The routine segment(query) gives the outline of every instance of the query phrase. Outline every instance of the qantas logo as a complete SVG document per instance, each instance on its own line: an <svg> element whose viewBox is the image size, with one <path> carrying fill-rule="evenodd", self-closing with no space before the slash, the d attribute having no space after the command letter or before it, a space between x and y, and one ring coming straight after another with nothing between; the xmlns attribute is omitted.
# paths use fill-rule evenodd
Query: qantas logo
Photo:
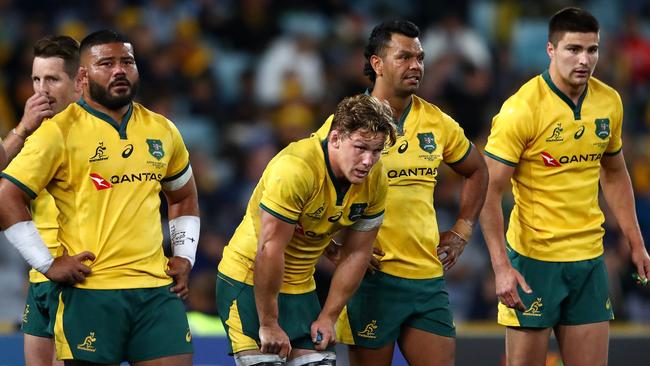
<svg viewBox="0 0 650 366"><path fill-rule="evenodd" d="M546 152L542 152L541 155L543 162L545 166L554 167L561 167L561 164L552 156Z"/></svg>
<svg viewBox="0 0 650 366"><path fill-rule="evenodd" d="M94 185L97 190L101 190L108 189L112 187L111 183L110 183L98 174L94 173L90 173L90 177Z"/></svg>

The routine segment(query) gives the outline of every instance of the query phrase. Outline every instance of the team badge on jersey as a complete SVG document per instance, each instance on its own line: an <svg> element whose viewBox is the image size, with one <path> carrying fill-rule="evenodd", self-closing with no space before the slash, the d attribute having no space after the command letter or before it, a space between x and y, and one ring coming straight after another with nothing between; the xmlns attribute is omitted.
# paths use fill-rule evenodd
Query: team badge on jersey
<svg viewBox="0 0 650 366"><path fill-rule="evenodd" d="M433 133L432 132L428 132L426 133L418 133L419 145L421 149L430 154L435 150L437 146L435 142L435 138Z"/></svg>
<svg viewBox="0 0 650 366"><path fill-rule="evenodd" d="M148 145L149 149L149 153L158 160L163 159L164 155L163 145L161 141L157 139L147 139L146 141Z"/></svg>
<svg viewBox="0 0 650 366"><path fill-rule="evenodd" d="M350 205L350 212L348 216L348 218L352 221L356 221L360 219L368 205L367 203L355 203Z"/></svg>
<svg viewBox="0 0 650 366"><path fill-rule="evenodd" d="M610 125L609 118L602 118L600 119L596 119L595 122L596 127L595 132L598 137L602 139L606 139L610 134Z"/></svg>

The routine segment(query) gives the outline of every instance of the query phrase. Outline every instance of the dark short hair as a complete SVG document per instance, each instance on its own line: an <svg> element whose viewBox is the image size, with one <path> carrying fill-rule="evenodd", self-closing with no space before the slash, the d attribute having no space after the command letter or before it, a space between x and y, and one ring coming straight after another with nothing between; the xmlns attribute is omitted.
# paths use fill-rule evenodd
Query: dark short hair
<svg viewBox="0 0 650 366"><path fill-rule="evenodd" d="M385 49L391 39L393 33L397 33L411 38L415 38L419 36L420 32L419 28L412 22L404 20L392 20L377 25L372 31L365 49L364 54L366 61L363 72L370 80L370 81L374 83L376 79L376 74L370 62L371 56L375 55L383 57Z"/></svg>
<svg viewBox="0 0 650 366"><path fill-rule="evenodd" d="M599 33L599 24L596 18L589 12L580 8L568 7L559 11L552 16L549 22L548 35L548 42L549 40L555 47L559 41L563 37L566 32L591 33Z"/></svg>
<svg viewBox="0 0 650 366"><path fill-rule="evenodd" d="M387 139L388 146L394 145L396 138L396 129L393 119L393 113L391 108L387 102L383 102L373 96L366 94L359 94L343 99L337 106L333 118L330 130L337 130L343 135L349 135L358 130L364 130L370 133L384 133Z"/></svg>
<svg viewBox="0 0 650 366"><path fill-rule="evenodd" d="M94 46L112 43L131 43L131 41L123 35L115 31L108 29L104 29L102 30L96 31L86 36L81 42L80 49L80 53L82 53Z"/></svg>
<svg viewBox="0 0 650 366"><path fill-rule="evenodd" d="M79 43L71 37L63 35L56 36L50 35L37 40L34 46L33 53L34 57L48 58L55 57L62 58L64 62L64 70L71 79L75 78L77 74L79 66Z"/></svg>

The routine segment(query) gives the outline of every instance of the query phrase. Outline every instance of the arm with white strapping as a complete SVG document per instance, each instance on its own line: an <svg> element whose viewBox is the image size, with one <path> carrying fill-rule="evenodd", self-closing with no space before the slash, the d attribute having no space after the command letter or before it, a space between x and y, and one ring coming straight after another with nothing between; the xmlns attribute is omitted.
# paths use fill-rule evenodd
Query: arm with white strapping
<svg viewBox="0 0 650 366"><path fill-rule="evenodd" d="M4 233L8 241L18 250L21 255L31 266L51 280L56 282L71 283L83 282L86 276L90 274L91 269L82 262L88 260L94 260L95 256L91 253L86 251L70 257L65 250L61 257L53 258L38 232L29 212L28 207L30 197L15 184L7 178L2 178L0 182L0 221L0 227L5 230Z"/></svg>
<svg viewBox="0 0 650 366"><path fill-rule="evenodd" d="M190 165L174 179L163 181L162 187L168 203L168 211L171 245L173 255L169 260L166 273L173 278L175 283L171 290L183 299L187 298L189 291L189 275L195 260L200 231L200 223L197 190Z"/></svg>

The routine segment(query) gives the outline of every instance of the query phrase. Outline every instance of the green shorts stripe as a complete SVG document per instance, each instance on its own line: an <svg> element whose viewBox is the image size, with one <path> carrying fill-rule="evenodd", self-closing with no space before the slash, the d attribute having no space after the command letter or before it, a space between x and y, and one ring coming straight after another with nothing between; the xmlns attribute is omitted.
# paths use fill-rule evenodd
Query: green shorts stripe
<svg viewBox="0 0 650 366"><path fill-rule="evenodd" d="M46 282L32 283L29 284L27 299L22 319L21 329L23 333L41 337L53 338L53 334L50 322L50 305L51 301L50 296L53 296L54 287L51 281L44 281Z"/></svg>
<svg viewBox="0 0 650 366"><path fill-rule="evenodd" d="M162 287L118 290L98 290L82 289L66 286L60 286L60 293L57 303L53 307L55 322L54 331L57 355L61 359L72 359L100 363L119 363L123 361L137 362L193 352L191 336L183 303L178 296L169 290L172 285Z"/></svg>
<svg viewBox="0 0 650 366"><path fill-rule="evenodd" d="M349 301L337 324L337 336L342 343L370 348L379 348L396 341L399 337L402 326L419 329L434 334L447 337L455 337L455 327L443 278L423 279L405 279L377 271L373 274L366 274L359 288Z"/></svg>
<svg viewBox="0 0 650 366"><path fill-rule="evenodd" d="M519 327L548 328L558 325L576 325L593 323L612 320L614 316L608 293L608 278L605 263L602 255L593 259L571 262L554 262L542 261L523 256L508 246L508 255L513 267L519 271L533 291L530 295L519 288L518 292L526 308L524 312L506 307L499 303L498 323L503 325Z"/></svg>
<svg viewBox="0 0 650 366"><path fill-rule="evenodd" d="M229 354L235 353L246 350L259 349L259 321L255 303L253 286L235 280L219 272L217 278L216 291L217 295L216 301L219 314L229 339ZM311 323L317 319L321 309L315 290L304 294L279 294L278 298L279 316L279 325L287 333L293 349L315 349L311 339Z"/></svg>

